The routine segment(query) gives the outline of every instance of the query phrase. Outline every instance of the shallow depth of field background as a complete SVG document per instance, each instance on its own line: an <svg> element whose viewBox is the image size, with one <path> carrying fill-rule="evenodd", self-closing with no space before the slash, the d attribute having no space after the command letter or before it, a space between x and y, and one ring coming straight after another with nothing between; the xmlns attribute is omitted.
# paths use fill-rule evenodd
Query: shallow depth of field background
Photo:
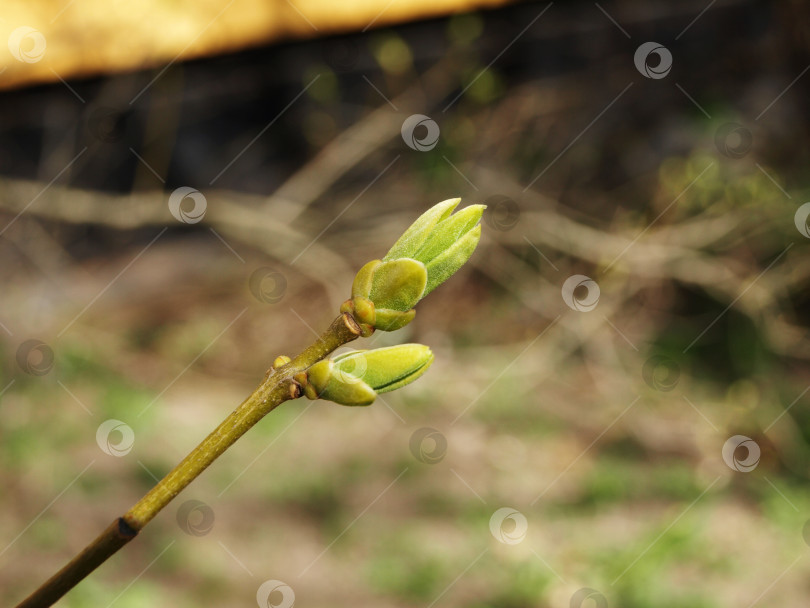
<svg viewBox="0 0 810 608"><path fill-rule="evenodd" d="M722 608L806 605L810 572L809 393L810 232L795 214L810 198L807 99L810 92L808 14L802 3L702 2L683 3L575 2L533 3L327 35L304 41L252 42L248 49L139 69L18 86L0 93L0 590L4 606L20 600L140 497L253 389L276 354L295 354L330 323L361 264L382 254L415 217L432 204L454 196L488 205L480 247L465 269L421 303L411 326L352 345L363 348L412 341L431 345L437 360L424 378L361 409L302 399L286 403L263 420L174 501L133 542L62 600L63 606L254 606L261 583L277 579L294 590L296 606ZM674 66L664 78L645 78L634 65L634 51L649 40L671 51ZM414 113L427 116L441 128L437 145L423 152L407 146L400 127ZM205 215L197 224L178 221L169 211L169 194L184 186L205 196ZM587 275L599 286L594 309L576 311L563 300L563 285L573 275ZM119 457L102 450L96 430L110 418L127 424L135 440ZM735 434L752 440L725 460L756 464L747 473L724 462L722 448ZM103 445L128 445L128 437L115 430Z"/></svg>

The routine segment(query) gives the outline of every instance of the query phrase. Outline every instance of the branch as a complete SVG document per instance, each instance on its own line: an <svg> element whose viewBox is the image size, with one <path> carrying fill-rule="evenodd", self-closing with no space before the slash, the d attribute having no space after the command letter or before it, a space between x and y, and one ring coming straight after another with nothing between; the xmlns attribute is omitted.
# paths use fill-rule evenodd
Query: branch
<svg viewBox="0 0 810 608"><path fill-rule="evenodd" d="M359 337L361 328L350 314L344 313L337 317L321 337L290 362L271 369L257 389L187 456L123 516L118 518L82 551L28 597L19 604L16 608L44 608L50 606L137 535L161 510L229 447L268 413L285 401L301 396L302 389L295 376L303 372L341 346Z"/></svg>
<svg viewBox="0 0 810 608"><path fill-rule="evenodd" d="M480 240L483 205L471 205L453 214L461 199L441 201L423 213L401 236L382 260L373 260L365 264L356 275L352 284L351 297L340 306L341 314L318 340L294 359L279 356L258 388L182 461L125 514L117 519L92 543L18 606L22 608L44 608L50 606L91 572L126 544L176 496L228 448L268 413L283 402L304 395L311 399L323 399L350 406L371 405L378 394L400 388L420 377L433 362L433 355L426 345L406 344L367 351L360 351L324 361L325 357L339 347L361 336L368 337L376 330L393 331L407 325L415 316L415 304L466 264Z"/></svg>

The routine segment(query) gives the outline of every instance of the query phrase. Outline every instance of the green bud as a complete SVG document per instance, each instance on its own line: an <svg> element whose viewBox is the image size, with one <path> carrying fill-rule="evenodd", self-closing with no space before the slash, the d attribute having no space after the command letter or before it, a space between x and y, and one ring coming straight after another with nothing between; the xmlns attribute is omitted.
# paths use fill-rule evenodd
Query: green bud
<svg viewBox="0 0 810 608"><path fill-rule="evenodd" d="M453 274L470 258L480 239L481 229L479 224L485 205L473 205L453 214L461 199L455 198L439 203L421 215L405 232L382 260L374 260L364 265L356 275L352 287L352 298L344 303L341 311L354 314L367 336L376 329L392 331L403 327L414 318L413 307L424 297Z"/></svg>
<svg viewBox="0 0 810 608"><path fill-rule="evenodd" d="M394 331L403 327L412 321L415 316L415 310L411 310L404 312L394 310L380 309L376 311L375 327L385 331Z"/></svg>
<svg viewBox="0 0 810 608"><path fill-rule="evenodd" d="M387 392L408 384L423 374L433 361L433 355L428 347L420 344L406 344L367 351L355 351L338 356L331 360L320 361L309 368L305 392L310 399L325 399L344 405L368 405L373 402L377 393Z"/></svg>
<svg viewBox="0 0 810 608"><path fill-rule="evenodd" d="M434 357L429 347L419 344L404 344L371 350L355 351L334 357L336 368L342 374L362 379L378 393L387 392L408 384L423 374L433 361Z"/></svg>
<svg viewBox="0 0 810 608"><path fill-rule="evenodd" d="M435 205L421 216L411 225L383 259L384 263L389 260L405 257L424 263L427 271L426 287L420 299L424 297L458 270L471 256L480 239L480 222L485 206L476 204L451 215L461 199L451 199Z"/></svg>
<svg viewBox="0 0 810 608"><path fill-rule="evenodd" d="M291 361L290 357L283 355L279 355L274 361L271 368L276 369L282 367Z"/></svg>
<svg viewBox="0 0 810 608"><path fill-rule="evenodd" d="M304 388L305 395L310 399L322 399L332 401L341 405L356 406L370 405L376 398L376 392L361 379L355 376L336 368L334 360L322 360L309 368L307 372L307 382Z"/></svg>
<svg viewBox="0 0 810 608"><path fill-rule="evenodd" d="M421 262L407 258L394 259L396 260L385 261L374 268L371 289L368 297L373 302L376 309L387 309L403 312L409 311L420 300L425 289L428 277L425 265Z"/></svg>
<svg viewBox="0 0 810 608"><path fill-rule="evenodd" d="M372 260L363 266L356 275L352 287L352 298L359 297L368 298L371 292L373 275L375 270L382 262L381 260Z"/></svg>

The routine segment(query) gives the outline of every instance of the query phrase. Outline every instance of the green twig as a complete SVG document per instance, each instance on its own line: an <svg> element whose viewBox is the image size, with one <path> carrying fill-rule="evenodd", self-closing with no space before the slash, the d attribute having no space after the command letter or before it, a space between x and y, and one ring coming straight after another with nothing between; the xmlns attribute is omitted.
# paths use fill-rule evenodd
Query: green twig
<svg viewBox="0 0 810 608"><path fill-rule="evenodd" d="M454 214L460 199L449 199L431 207L409 227L382 260L373 260L364 265L354 278L351 295L341 306L341 314L318 340L294 359L278 357L260 386L182 461L125 514L117 519L93 542L20 604L17 608L43 608L51 605L128 542L176 496L230 446L268 413L283 402L304 395L311 399L323 399L350 406L370 405L379 393L396 389L420 377L433 361L433 355L426 345L406 344L369 351L360 351L328 361L322 360L337 348L361 336L367 337L376 330L393 331L411 322L415 314L414 305L458 270L471 256L479 241L481 230L479 223L485 206L472 205Z"/></svg>
<svg viewBox="0 0 810 608"><path fill-rule="evenodd" d="M44 608L50 606L126 544L174 498L229 447L268 413L285 401L299 397L303 389L295 377L339 347L359 337L361 330L351 314L344 313L337 317L321 337L290 362L270 370L259 387L186 457L123 516L118 518L82 551L28 597L19 604L17 608Z"/></svg>

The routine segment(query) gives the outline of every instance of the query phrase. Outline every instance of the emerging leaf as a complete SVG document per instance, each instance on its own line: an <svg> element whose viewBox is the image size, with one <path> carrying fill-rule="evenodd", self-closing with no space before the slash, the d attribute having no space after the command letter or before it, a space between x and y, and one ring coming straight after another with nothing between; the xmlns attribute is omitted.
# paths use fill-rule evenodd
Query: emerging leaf
<svg viewBox="0 0 810 608"><path fill-rule="evenodd" d="M435 205L422 214L402 235L389 251L383 259L385 261L400 258L409 257L413 258L415 253L422 246L437 223L450 215L460 202L460 197L446 200Z"/></svg>
<svg viewBox="0 0 810 608"><path fill-rule="evenodd" d="M442 253L427 264L428 280L422 297L424 297L455 273L470 257L474 251L480 239L481 231L481 226L477 225L463 237Z"/></svg>
<svg viewBox="0 0 810 608"><path fill-rule="evenodd" d="M472 230L480 220L485 206L476 204L471 205L439 222L423 245L413 257L426 264L449 249L466 234Z"/></svg>

